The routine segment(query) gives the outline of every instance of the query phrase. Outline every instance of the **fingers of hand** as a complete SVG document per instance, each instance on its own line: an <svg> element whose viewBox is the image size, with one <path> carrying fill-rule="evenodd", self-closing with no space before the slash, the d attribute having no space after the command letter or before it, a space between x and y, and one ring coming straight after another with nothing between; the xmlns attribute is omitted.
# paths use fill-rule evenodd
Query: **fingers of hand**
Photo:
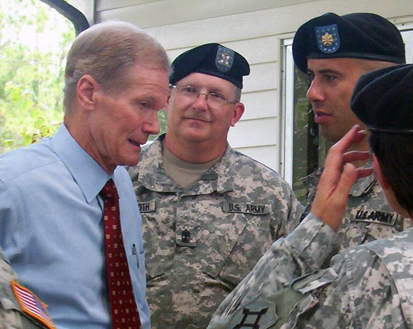
<svg viewBox="0 0 413 329"><path fill-rule="evenodd" d="M343 136L341 140L337 142L333 147L339 150L337 151L343 153L352 145L360 142L367 136L367 132L365 130L361 130L360 125L356 124Z"/></svg>
<svg viewBox="0 0 413 329"><path fill-rule="evenodd" d="M330 148L335 153L343 153L352 145L361 141L367 136L367 132L364 130L360 130L360 129L359 125L354 125L341 139Z"/></svg>
<svg viewBox="0 0 413 329"><path fill-rule="evenodd" d="M373 174L373 170L374 171L372 167L370 168L357 168L357 179L369 176Z"/></svg>
<svg viewBox="0 0 413 329"><path fill-rule="evenodd" d="M350 146L361 141L366 137L366 132L360 129L359 125L354 125L349 131L341 140L331 147L328 153L327 157L325 161L325 171L341 171L344 164L347 162L359 160L368 160L368 152L349 152L345 154L344 153Z"/></svg>
<svg viewBox="0 0 413 329"><path fill-rule="evenodd" d="M353 164L349 163L348 162L345 166L337 186L336 193L336 197L343 200L344 202L344 206L347 202L347 199L351 189L358 177L358 173L356 168Z"/></svg>
<svg viewBox="0 0 413 329"><path fill-rule="evenodd" d="M353 164L349 163L345 165L342 173L337 175L336 183L326 180L323 184L320 179L315 199L312 206L311 212L317 216L334 230L337 230L341 223L345 211L349 193L353 185L357 178L358 174L357 170Z"/></svg>
<svg viewBox="0 0 413 329"><path fill-rule="evenodd" d="M358 161L368 160L370 157L370 153L367 151L351 151L343 154L343 165L346 163Z"/></svg>

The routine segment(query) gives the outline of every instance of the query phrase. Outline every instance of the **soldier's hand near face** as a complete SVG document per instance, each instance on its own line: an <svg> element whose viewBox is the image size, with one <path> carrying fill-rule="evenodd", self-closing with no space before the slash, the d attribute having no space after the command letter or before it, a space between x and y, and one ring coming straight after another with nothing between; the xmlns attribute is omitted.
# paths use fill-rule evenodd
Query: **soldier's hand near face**
<svg viewBox="0 0 413 329"><path fill-rule="evenodd" d="M358 151L344 152L352 145L361 141L366 137L366 132L361 130L357 124L338 142L330 148L325 163L325 168L321 177L311 211L311 212L336 231L341 223L345 211L349 193L357 178L365 177L372 174L373 168L356 168L351 162L362 160L367 160L369 157L369 152Z"/></svg>

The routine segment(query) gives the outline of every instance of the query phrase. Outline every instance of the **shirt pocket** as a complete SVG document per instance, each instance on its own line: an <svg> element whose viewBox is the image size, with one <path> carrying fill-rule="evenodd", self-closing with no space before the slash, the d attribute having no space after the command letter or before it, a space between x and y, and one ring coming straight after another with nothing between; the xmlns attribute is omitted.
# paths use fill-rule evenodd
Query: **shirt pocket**
<svg viewBox="0 0 413 329"><path fill-rule="evenodd" d="M210 246L209 252L206 256L206 265L203 272L213 278L219 278L226 282L237 284L248 274L272 243L270 227L270 223L272 212L271 206L267 204L259 204L236 202L229 202L225 201L221 204L223 213L221 219L215 223L215 234L211 237L209 242Z"/></svg>

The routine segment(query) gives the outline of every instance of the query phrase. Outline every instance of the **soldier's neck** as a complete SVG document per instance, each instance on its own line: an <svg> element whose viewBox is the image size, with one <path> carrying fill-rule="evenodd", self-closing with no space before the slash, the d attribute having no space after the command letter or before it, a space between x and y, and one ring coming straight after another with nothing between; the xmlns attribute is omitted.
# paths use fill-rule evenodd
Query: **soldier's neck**
<svg viewBox="0 0 413 329"><path fill-rule="evenodd" d="M356 144L352 145L353 146L349 148L348 151L365 151L369 152L370 151L368 139L368 135L364 140ZM358 168L364 166L369 160L365 160L361 161L356 161L352 163Z"/></svg>
<svg viewBox="0 0 413 329"><path fill-rule="evenodd" d="M189 142L180 140L176 140L170 136L169 137L167 132L164 142L164 146L176 157L184 161L191 163L198 164L207 163L219 158L225 153L227 146L227 142L219 143L212 145L208 142Z"/></svg>

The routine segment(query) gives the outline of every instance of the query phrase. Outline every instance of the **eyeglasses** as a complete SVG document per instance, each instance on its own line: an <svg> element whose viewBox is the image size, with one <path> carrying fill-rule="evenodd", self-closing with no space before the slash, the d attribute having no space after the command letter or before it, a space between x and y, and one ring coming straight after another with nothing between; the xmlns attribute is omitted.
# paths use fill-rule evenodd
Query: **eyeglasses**
<svg viewBox="0 0 413 329"><path fill-rule="evenodd" d="M183 85L181 86L171 85L171 88L176 89L179 95L186 98L191 101L195 102L201 94L205 96L205 99L208 105L212 107L221 107L227 105L228 103L236 105L237 101L230 101L225 97L219 93L215 92L211 92L205 93L201 92L195 87L189 85L187 86Z"/></svg>

